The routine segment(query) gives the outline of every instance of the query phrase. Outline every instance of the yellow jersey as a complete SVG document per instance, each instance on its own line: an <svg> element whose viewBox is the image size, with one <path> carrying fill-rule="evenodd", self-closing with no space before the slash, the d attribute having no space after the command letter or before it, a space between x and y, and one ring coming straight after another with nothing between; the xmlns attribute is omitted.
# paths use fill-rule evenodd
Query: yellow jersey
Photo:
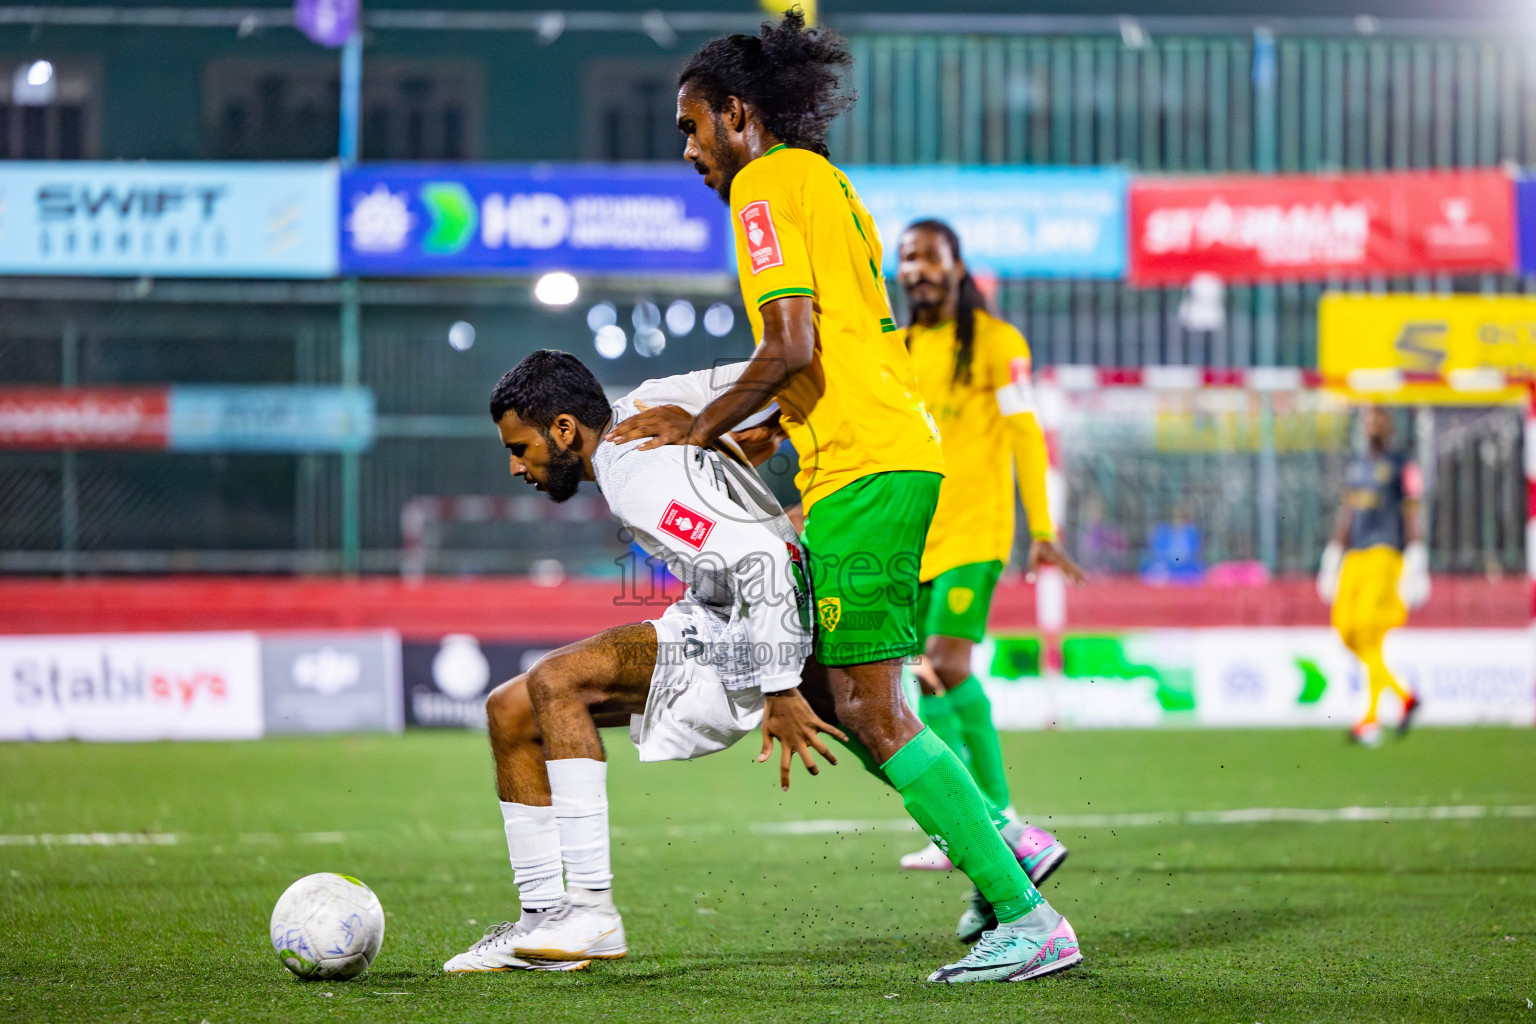
<svg viewBox="0 0 1536 1024"><path fill-rule="evenodd" d="M922 396L939 429L947 469L919 572L924 582L961 565L997 560L1007 563L1013 544L1015 505L1013 495L1014 468L1034 537L1053 539L1054 533L1046 500L1045 476L1049 465L1044 438L1035 416L1030 377L1030 351L1022 334L1011 325L977 309L969 380L954 380L957 341L954 320L930 327L915 325L899 334L909 345Z"/></svg>
<svg viewBox="0 0 1536 1024"><path fill-rule="evenodd" d="M880 270L881 244L872 219L844 175L819 154L780 145L744 166L732 182L731 200L740 286L754 336L761 343L764 328L760 306L786 296L811 297L817 335L812 363L794 376L778 396L782 423L801 460L796 480L806 513L820 499L861 478L881 472L912 470L943 473L944 465L936 430L922 403L908 352L894 323Z"/></svg>

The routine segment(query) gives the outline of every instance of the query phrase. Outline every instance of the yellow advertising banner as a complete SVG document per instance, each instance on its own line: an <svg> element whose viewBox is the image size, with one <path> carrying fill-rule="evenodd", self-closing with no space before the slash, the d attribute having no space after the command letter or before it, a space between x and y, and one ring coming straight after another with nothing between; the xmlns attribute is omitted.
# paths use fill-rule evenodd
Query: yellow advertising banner
<svg viewBox="0 0 1536 1024"><path fill-rule="evenodd" d="M1522 401L1527 392L1523 384L1499 388L1487 380L1487 370L1525 377L1536 374L1536 296L1427 295L1326 293L1319 302L1319 371L1328 381L1350 380L1343 389L1351 398L1392 403L1437 404L1484 404ZM1448 378L1449 383L1394 383L1394 373L1435 374Z"/></svg>

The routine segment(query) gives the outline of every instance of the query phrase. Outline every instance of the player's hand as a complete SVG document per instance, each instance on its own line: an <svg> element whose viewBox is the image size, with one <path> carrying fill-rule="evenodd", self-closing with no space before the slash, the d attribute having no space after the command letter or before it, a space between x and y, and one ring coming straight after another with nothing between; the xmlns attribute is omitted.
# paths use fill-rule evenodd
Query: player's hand
<svg viewBox="0 0 1536 1024"><path fill-rule="evenodd" d="M1333 605L1337 597L1344 551L1341 543L1334 539L1327 545L1322 555L1320 567L1316 582L1317 593L1324 604Z"/></svg>
<svg viewBox="0 0 1536 1024"><path fill-rule="evenodd" d="M929 696L941 696L945 691L945 687L936 672L931 661L927 655L923 653L914 668L914 674L924 695Z"/></svg>
<svg viewBox="0 0 1536 1024"><path fill-rule="evenodd" d="M784 510L785 514L797 534L803 535L805 527L803 503L798 503Z"/></svg>
<svg viewBox="0 0 1536 1024"><path fill-rule="evenodd" d="M645 451L672 444L698 444L689 437L696 418L685 409L675 405L651 406L642 401L636 401L637 414L615 425L603 439L621 445L638 439L650 438L636 450Z"/></svg>
<svg viewBox="0 0 1536 1024"><path fill-rule="evenodd" d="M1424 605L1429 599L1431 592L1427 547L1422 541L1415 541L1408 544L1404 552L1402 566L1397 584L1398 597L1409 611L1416 610Z"/></svg>
<svg viewBox="0 0 1536 1024"><path fill-rule="evenodd" d="M775 454L788 435L782 429L778 416L775 416L761 423L750 427L731 431L730 436L741 449L743 454L752 466L756 467L760 466Z"/></svg>
<svg viewBox="0 0 1536 1024"><path fill-rule="evenodd" d="M1068 581L1074 584L1086 583L1086 574L1070 557L1058 541L1035 539L1031 543L1026 571L1026 578L1032 580L1041 564L1053 565L1060 569Z"/></svg>
<svg viewBox="0 0 1536 1024"><path fill-rule="evenodd" d="M792 755L798 753L810 774L819 775L819 769L810 751L812 747L835 766L838 762L818 733L824 732L847 743L847 736L839 729L819 719L797 688L766 695L763 722L763 748L757 760L762 764L772 756L774 739L778 740L781 746L780 781L782 790L789 790Z"/></svg>

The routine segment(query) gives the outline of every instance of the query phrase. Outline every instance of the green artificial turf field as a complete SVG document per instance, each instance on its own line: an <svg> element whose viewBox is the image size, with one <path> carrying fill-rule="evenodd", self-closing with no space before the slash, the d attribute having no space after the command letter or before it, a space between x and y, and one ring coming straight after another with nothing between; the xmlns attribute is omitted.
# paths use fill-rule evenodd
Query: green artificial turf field
<svg viewBox="0 0 1536 1024"><path fill-rule="evenodd" d="M966 885L958 875L899 872L894 861L923 838L901 828L901 804L848 760L814 780L798 771L789 795L776 790L776 765L753 765L754 742L697 763L640 766L622 736L609 735L617 901L624 914L632 955L579 974L441 974L441 962L517 909L483 736L455 733L279 740L240 744L0 745L0 1021L495 1021L522 1024L590 1020L795 1022L883 1020L1202 1021L1206 1022L1536 1020L1536 816L1536 732L1426 729L1376 751L1351 748L1334 732L1078 732L1005 735L1017 803L1036 818L1065 815L1072 856L1044 891L1078 928L1086 962L1058 976L1018 985L927 986L923 976L962 951L951 935ZM358 875L381 896L389 930L374 968L352 983L300 983L279 966L265 938L272 902L295 877L324 869ZM1355 821L1242 821L1198 812L1253 808L1333 809L1463 807L1439 820L1411 810ZM72 834L145 832L147 845L84 845ZM834 830L834 819L859 819L863 830Z"/></svg>

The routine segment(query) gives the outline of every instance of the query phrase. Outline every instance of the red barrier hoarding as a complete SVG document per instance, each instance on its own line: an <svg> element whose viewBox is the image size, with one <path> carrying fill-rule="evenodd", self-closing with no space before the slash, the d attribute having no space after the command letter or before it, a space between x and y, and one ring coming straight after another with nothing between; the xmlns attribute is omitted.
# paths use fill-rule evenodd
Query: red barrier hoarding
<svg viewBox="0 0 1536 1024"><path fill-rule="evenodd" d="M1513 183L1501 170L1460 173L1408 173L1324 176L1261 176L1193 179L1145 179L1132 182L1128 211L1131 279L1137 285L1183 284L1201 272L1231 279L1263 279L1446 272L1465 273L1508 271L1515 267Z"/></svg>
<svg viewBox="0 0 1536 1024"><path fill-rule="evenodd" d="M98 448L166 448L168 441L168 393L166 388L98 389L0 388L0 447L43 448L75 447Z"/></svg>

